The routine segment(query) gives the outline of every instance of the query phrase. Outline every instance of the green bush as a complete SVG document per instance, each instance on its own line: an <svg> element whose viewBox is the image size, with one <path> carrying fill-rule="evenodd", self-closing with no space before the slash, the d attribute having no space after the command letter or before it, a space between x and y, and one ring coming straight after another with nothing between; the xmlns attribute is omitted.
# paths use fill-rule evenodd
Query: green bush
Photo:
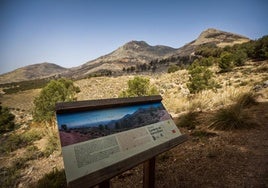
<svg viewBox="0 0 268 188"><path fill-rule="evenodd" d="M174 64L172 65L170 65L168 69L168 73L172 73L178 71L180 69L179 66L178 66Z"/></svg>
<svg viewBox="0 0 268 188"><path fill-rule="evenodd" d="M245 63L247 59L247 53L242 50L236 50L233 56L234 64L236 66L241 66L245 65Z"/></svg>
<svg viewBox="0 0 268 188"><path fill-rule="evenodd" d="M53 80L48 83L42 90L40 94L36 99L35 97L34 103L35 107L34 108L33 115L34 121L39 122L46 121L50 121L54 116L55 109L55 105L57 102L61 102L72 101L76 100L75 96L77 92L81 91L78 87L74 86L73 82L70 80L64 79L60 79L58 80Z"/></svg>
<svg viewBox="0 0 268 188"><path fill-rule="evenodd" d="M252 58L259 60L263 60L268 59L268 35L264 36L253 43L253 46L254 50L252 54L250 54Z"/></svg>
<svg viewBox="0 0 268 188"><path fill-rule="evenodd" d="M198 64L192 64L189 68L189 72L190 76L189 81L187 84L188 90L189 88L190 93L197 93L203 90L216 88L217 85L215 81L213 79L213 73L207 67L201 66Z"/></svg>
<svg viewBox="0 0 268 188"><path fill-rule="evenodd" d="M146 96L154 95L158 94L156 87L152 86L150 86L150 81L149 79L136 76L134 79L128 81L128 88L126 91L122 91L119 96L122 97L129 97Z"/></svg>
<svg viewBox="0 0 268 188"><path fill-rule="evenodd" d="M14 122L15 116L11 113L10 112L8 108L4 107L3 108L0 104L0 134L6 132L14 130L15 126Z"/></svg>
<svg viewBox="0 0 268 188"><path fill-rule="evenodd" d="M200 65L203 66L212 66L214 62L217 62L217 58L214 58L210 56L211 57L205 58L201 58L199 61Z"/></svg>
<svg viewBox="0 0 268 188"><path fill-rule="evenodd" d="M233 66L233 57L231 53L227 52L223 52L220 57L219 66L219 67L221 70L221 72L228 72L232 70Z"/></svg>

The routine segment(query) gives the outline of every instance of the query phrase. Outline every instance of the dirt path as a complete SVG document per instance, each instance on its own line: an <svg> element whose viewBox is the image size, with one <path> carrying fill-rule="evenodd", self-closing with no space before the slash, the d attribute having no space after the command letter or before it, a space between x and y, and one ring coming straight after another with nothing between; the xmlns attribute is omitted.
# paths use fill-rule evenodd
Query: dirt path
<svg viewBox="0 0 268 188"><path fill-rule="evenodd" d="M216 132L216 136L204 137L198 137L190 136L189 141L161 155L157 158L156 173L156 187L231 187L268 187L268 103L261 103L250 108L249 111L256 120L259 126L253 129L245 130L240 130L229 132L222 131ZM140 166L117 177L112 180L112 187L142 187L142 167ZM209 114L200 114L200 120L208 119ZM191 133L186 130L182 130L186 135ZM204 128L206 122L199 126Z"/></svg>

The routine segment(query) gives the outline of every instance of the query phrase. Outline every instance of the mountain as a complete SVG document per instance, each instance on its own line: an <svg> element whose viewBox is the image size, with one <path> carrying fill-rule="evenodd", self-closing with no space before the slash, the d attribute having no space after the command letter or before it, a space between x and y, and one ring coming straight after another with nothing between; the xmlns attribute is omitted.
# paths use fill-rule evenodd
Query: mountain
<svg viewBox="0 0 268 188"><path fill-rule="evenodd" d="M92 74L109 75L113 72L122 72L123 69L127 69L131 67L135 67L137 72L137 67L142 65L151 63L152 61L156 61L162 65L158 65L159 68L167 65L161 62L165 62L165 60L171 59L175 57L175 59L182 58L188 58L192 55L194 55L195 49L202 45L210 44L222 47L250 41L250 39L241 35L210 28L202 32L197 39L187 44L182 47L177 49L165 46L149 46L146 42L142 41L132 41L127 43L121 47L111 53L96 59L88 62L78 67L69 70L65 76L77 78L86 76ZM163 70L168 68L164 67Z"/></svg>
<svg viewBox="0 0 268 188"><path fill-rule="evenodd" d="M107 70L112 71L122 71L123 68L127 68L133 66L144 64L148 64L151 61L158 58L162 58L170 55L174 53L176 49L170 47L159 45L155 46L151 46L143 41L131 41L120 47L111 53L96 59L88 62L78 67L71 69L66 73L64 75L68 77L70 76L75 78L79 77L83 77L90 74Z"/></svg>
<svg viewBox="0 0 268 188"><path fill-rule="evenodd" d="M45 62L45 63L36 64L23 67L7 73L0 75L0 82L1 84L5 83L9 83L22 81L38 79L54 76L59 74L62 73L68 69L62 67L55 64Z"/></svg>
<svg viewBox="0 0 268 188"><path fill-rule="evenodd" d="M239 44L250 41L250 39L241 35L236 34L229 32L227 32L211 28L209 28L201 33L197 39L189 43L178 49L177 49L175 53L170 56L172 56L176 55L177 56L188 56L194 53L194 52L196 48L202 45L208 44L215 45L219 47L224 47L228 45L233 46L231 45L238 44Z"/></svg>
<svg viewBox="0 0 268 188"><path fill-rule="evenodd" d="M110 75L115 72L121 74L123 69L128 73L142 70L143 71L153 71L156 66L158 70L166 72L167 68L169 62L189 62L195 51L200 46L208 44L222 47L250 41L250 39L240 35L211 28L202 32L197 39L177 49L160 45L152 46L143 41L130 41L109 54L100 57L94 60L87 62L80 66L69 69L66 69L55 64L45 63L27 66L5 74L0 75L0 83L14 82L42 78L60 74L61 76L65 77L76 78L76 79L90 76L103 75Z"/></svg>

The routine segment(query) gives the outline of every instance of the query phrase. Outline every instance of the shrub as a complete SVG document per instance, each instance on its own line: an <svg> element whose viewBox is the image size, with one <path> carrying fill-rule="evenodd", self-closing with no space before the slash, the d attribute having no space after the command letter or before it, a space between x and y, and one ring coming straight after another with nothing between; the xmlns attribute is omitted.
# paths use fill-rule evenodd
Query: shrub
<svg viewBox="0 0 268 188"><path fill-rule="evenodd" d="M212 78L213 77L213 73L207 67L201 66L197 64L192 64L189 69L190 78L188 83L187 84L188 90L189 88L190 93L197 93L203 90L207 89L211 89L215 88L217 84L215 82Z"/></svg>
<svg viewBox="0 0 268 188"><path fill-rule="evenodd" d="M73 82L70 80L64 79L60 79L58 80L53 80L48 83L42 90L40 94L37 98L35 98L34 102L35 108L34 106L33 117L36 122L49 121L54 117L55 108L55 104L58 102L72 101L76 100L75 95L75 94L81 90L78 87L74 86Z"/></svg>
<svg viewBox="0 0 268 188"><path fill-rule="evenodd" d="M145 96L154 95L158 94L156 87L152 86L150 86L150 81L149 79L136 76L134 79L128 81L128 88L126 91L122 91L120 95L118 96L123 97L128 97Z"/></svg>
<svg viewBox="0 0 268 188"><path fill-rule="evenodd" d="M12 131L15 127L14 121L15 117L12 113L10 113L9 109L5 107L2 107L0 104L0 133L3 133L8 131Z"/></svg>
<svg viewBox="0 0 268 188"><path fill-rule="evenodd" d="M233 57L231 53L227 52L223 52L220 57L219 66L219 67L221 70L221 72L228 72L232 70L233 66Z"/></svg>
<svg viewBox="0 0 268 188"><path fill-rule="evenodd" d="M245 65L245 63L247 59L247 54L242 50L237 50L234 54L234 56L233 57L235 66L241 66Z"/></svg>
<svg viewBox="0 0 268 188"><path fill-rule="evenodd" d="M172 64L174 65L170 65L168 69L168 73L172 73L178 71L180 69L179 66Z"/></svg>
<svg viewBox="0 0 268 188"><path fill-rule="evenodd" d="M212 66L213 64L213 62L217 62L217 58L214 58L210 56L211 57L206 58L202 58L199 60L199 64L202 66Z"/></svg>

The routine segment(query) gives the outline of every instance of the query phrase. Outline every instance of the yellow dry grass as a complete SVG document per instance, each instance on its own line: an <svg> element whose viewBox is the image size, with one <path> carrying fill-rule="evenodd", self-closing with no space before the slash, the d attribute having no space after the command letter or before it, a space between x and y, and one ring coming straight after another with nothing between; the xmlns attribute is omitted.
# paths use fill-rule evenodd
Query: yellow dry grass
<svg viewBox="0 0 268 188"><path fill-rule="evenodd" d="M150 78L150 83L158 89L163 98L163 102L168 111L173 114L191 110L200 110L204 111L217 109L223 106L231 104L238 95L250 91L252 87L268 79L267 65L267 61L261 62L247 62L246 66L235 68L232 72L220 74L217 73L217 66L210 68L215 74L214 79L223 87L216 91L206 90L194 95L189 94L186 84L189 79L188 70L181 70L171 74L166 73L155 75L137 75ZM78 95L78 100L87 100L109 98L116 98L119 96L120 92L126 89L128 80L133 78L135 75L125 75L117 77L99 77L79 80L74 83L80 87L81 91ZM0 100L4 106L31 111L33 107L33 99L39 94L40 90L31 90L9 95L3 95ZM261 96L267 99L267 96L264 92Z"/></svg>

